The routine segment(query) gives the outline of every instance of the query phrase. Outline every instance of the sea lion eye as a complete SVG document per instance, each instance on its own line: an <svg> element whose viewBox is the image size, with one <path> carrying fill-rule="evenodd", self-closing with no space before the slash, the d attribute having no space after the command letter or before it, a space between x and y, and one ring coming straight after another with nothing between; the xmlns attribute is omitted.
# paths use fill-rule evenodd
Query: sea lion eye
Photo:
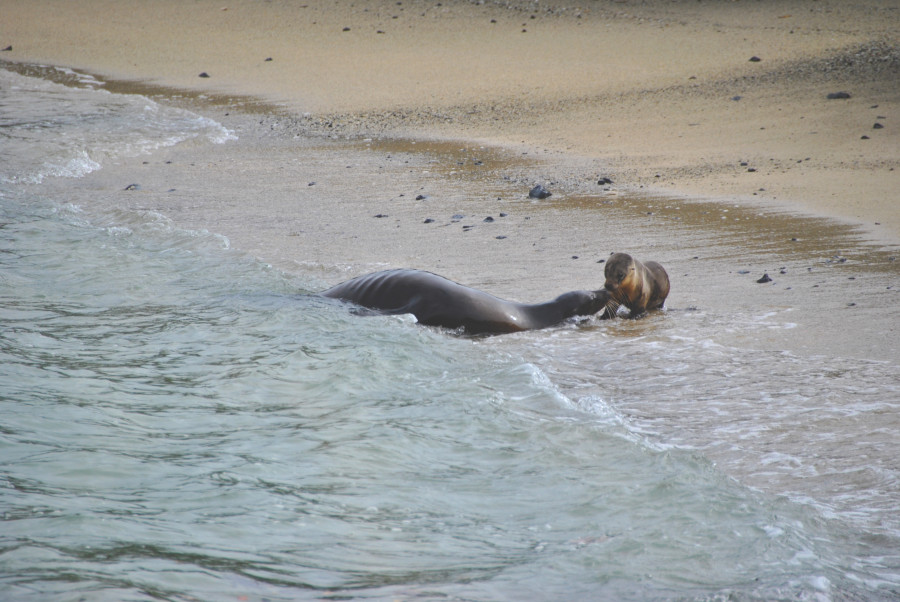
<svg viewBox="0 0 900 602"><path fill-rule="evenodd" d="M623 281L626 275L625 273L621 272L617 275L619 283Z"/></svg>

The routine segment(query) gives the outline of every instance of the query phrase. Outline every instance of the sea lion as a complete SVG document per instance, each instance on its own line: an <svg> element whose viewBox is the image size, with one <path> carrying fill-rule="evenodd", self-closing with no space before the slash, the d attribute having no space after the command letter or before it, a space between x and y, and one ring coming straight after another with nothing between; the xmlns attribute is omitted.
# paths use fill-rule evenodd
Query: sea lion
<svg viewBox="0 0 900 602"><path fill-rule="evenodd" d="M467 287L430 272L408 269L395 269L361 276L337 285L321 293L322 296L348 301L381 314L413 314L420 324L463 330L466 334L497 334L544 328L557 324L570 317L592 315L607 307L611 294L606 290L566 292L550 302L534 304L524 304L505 300L475 289Z"/></svg>
<svg viewBox="0 0 900 602"><path fill-rule="evenodd" d="M653 262L642 263L625 253L615 253L608 260L605 267L605 275L606 279L604 287L610 296L603 318L614 318L619 306L623 305L629 309L631 318L637 318L648 310L661 308L669 292L670 284L667 273L659 263Z"/></svg>

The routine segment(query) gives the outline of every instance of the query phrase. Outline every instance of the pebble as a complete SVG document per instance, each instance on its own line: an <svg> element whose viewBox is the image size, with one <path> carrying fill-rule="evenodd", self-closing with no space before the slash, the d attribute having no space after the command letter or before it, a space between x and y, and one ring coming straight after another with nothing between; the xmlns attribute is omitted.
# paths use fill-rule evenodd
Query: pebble
<svg viewBox="0 0 900 602"><path fill-rule="evenodd" d="M849 93L842 91L838 92L834 92L827 94L826 99L848 99L852 97Z"/></svg>
<svg viewBox="0 0 900 602"><path fill-rule="evenodd" d="M598 181L599 186L600 185L610 185L614 183L610 178L606 177L601 177Z"/></svg>
<svg viewBox="0 0 900 602"><path fill-rule="evenodd" d="M749 60L749 62L760 62L762 59L760 57L756 56L752 56Z"/></svg>
<svg viewBox="0 0 900 602"><path fill-rule="evenodd" d="M430 218L426 218L423 223L427 224L432 223L435 221L434 219Z"/></svg>
<svg viewBox="0 0 900 602"><path fill-rule="evenodd" d="M490 223L495 221L493 217L491 216L487 216L483 221L483 222Z"/></svg>
<svg viewBox="0 0 900 602"><path fill-rule="evenodd" d="M134 183L125 187L124 190L129 191L135 190L139 190L140 189L140 185L136 183Z"/></svg>
<svg viewBox="0 0 900 602"><path fill-rule="evenodd" d="M390 217L386 214L382 214L380 213L373 216L376 218L383 218Z"/></svg>
<svg viewBox="0 0 900 602"><path fill-rule="evenodd" d="M758 283L767 283L772 281L772 280L768 275L766 272L761 278L756 281Z"/></svg>
<svg viewBox="0 0 900 602"><path fill-rule="evenodd" d="M543 185L537 185L529 191L529 198L544 199L549 197L553 194L547 190Z"/></svg>
<svg viewBox="0 0 900 602"><path fill-rule="evenodd" d="M873 129L883 129L883 124L877 122L873 125Z"/></svg>
<svg viewBox="0 0 900 602"><path fill-rule="evenodd" d="M425 200L428 198L424 195L420 194L415 197L416 198L414 199L418 201Z"/></svg>
<svg viewBox="0 0 900 602"><path fill-rule="evenodd" d="M208 78L211 76L206 72L201 72L198 77L203 78Z"/></svg>

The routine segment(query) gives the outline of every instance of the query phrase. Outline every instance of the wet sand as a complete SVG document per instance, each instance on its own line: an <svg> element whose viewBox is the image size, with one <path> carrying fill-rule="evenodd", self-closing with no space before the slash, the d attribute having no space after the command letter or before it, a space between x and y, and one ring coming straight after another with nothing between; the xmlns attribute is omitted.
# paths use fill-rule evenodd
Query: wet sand
<svg viewBox="0 0 900 602"><path fill-rule="evenodd" d="M889 1L845 2L593 2L581 8L566 2L336 2L114 2L64 3L0 1L5 20L0 26L0 60L76 67L106 78L108 89L142 93L187 105L234 129L240 139L210 150L186 144L146 158L121 161L70 185L80 194L111 206L162 212L182 226L222 233L237 247L284 269L310 276L310 291L377 268L423 268L521 302L543 301L565 290L600 286L604 257L617 250L666 264L674 283L668 307L676 312L709 311L750 318L719 341L741 346L890 360L897 357L900 220L900 46L897 42L900 7ZM555 193L544 202L527 199L528 190L539 182ZM827 99L842 90L851 98Z"/></svg>

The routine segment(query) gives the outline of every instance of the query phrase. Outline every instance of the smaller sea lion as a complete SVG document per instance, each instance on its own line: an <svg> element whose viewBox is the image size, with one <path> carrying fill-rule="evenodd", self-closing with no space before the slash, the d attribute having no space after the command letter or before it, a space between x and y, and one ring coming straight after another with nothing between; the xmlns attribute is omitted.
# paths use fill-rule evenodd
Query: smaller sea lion
<svg viewBox="0 0 900 602"><path fill-rule="evenodd" d="M630 309L630 318L637 318L648 310L661 308L670 290L670 283L667 273L659 263L653 262L642 263L625 253L615 253L608 260L605 267L605 275L606 279L604 287L610 295L603 318L614 318L620 304Z"/></svg>

